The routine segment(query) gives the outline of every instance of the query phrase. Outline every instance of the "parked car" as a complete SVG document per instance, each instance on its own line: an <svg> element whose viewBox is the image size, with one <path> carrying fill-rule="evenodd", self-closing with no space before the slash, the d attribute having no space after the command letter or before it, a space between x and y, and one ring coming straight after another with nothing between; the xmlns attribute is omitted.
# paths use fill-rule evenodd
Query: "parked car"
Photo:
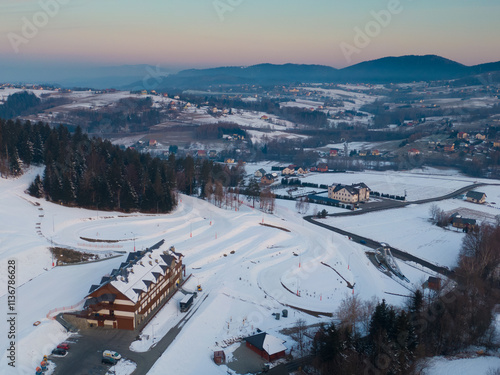
<svg viewBox="0 0 500 375"><path fill-rule="evenodd" d="M119 361L111 357L103 357L101 361L102 363L103 364L114 365Z"/></svg>
<svg viewBox="0 0 500 375"><path fill-rule="evenodd" d="M118 353L114 351L109 350L105 350L103 353L103 358L108 357L113 359L117 361L121 359L121 355Z"/></svg>
<svg viewBox="0 0 500 375"><path fill-rule="evenodd" d="M52 354L55 355L63 356L66 355L67 351L63 349L59 348L55 348L57 349L52 350Z"/></svg>
<svg viewBox="0 0 500 375"><path fill-rule="evenodd" d="M69 350L70 347L69 344L65 343L60 343L62 344L57 345L57 348L67 350L65 351Z"/></svg>

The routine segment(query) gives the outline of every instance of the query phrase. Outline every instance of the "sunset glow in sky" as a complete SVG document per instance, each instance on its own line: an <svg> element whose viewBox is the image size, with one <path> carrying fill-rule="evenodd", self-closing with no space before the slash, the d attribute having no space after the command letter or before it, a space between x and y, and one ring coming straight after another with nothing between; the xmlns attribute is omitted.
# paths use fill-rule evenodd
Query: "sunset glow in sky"
<svg viewBox="0 0 500 375"><path fill-rule="evenodd" d="M340 68L359 62L387 56L397 56L411 54L436 54L469 65L500 60L500 2L496 0L367 0L351 1L329 0L300 1L296 0L191 0L187 1L155 0L3 0L0 4L0 66L19 66L33 63L118 65L127 64L150 64L181 68L229 65L250 65L263 62L323 64ZM367 31L368 38L356 40L356 30ZM354 47L349 56L342 52L341 45ZM398 10L392 13L388 9Z"/></svg>

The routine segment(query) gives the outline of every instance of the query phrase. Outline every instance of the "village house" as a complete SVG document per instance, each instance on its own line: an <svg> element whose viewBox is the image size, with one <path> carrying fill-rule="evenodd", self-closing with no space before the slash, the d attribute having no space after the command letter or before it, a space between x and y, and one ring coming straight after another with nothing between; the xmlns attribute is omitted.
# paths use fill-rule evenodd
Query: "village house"
<svg viewBox="0 0 500 375"><path fill-rule="evenodd" d="M205 158L207 157L207 153L206 150L198 150L197 153L197 157L200 158Z"/></svg>
<svg viewBox="0 0 500 375"><path fill-rule="evenodd" d="M479 133L478 132L475 136L476 139L479 140L484 140L486 139L486 135Z"/></svg>
<svg viewBox="0 0 500 375"><path fill-rule="evenodd" d="M88 325L103 327L132 330L160 308L167 299L176 292L179 285L182 281L184 268L182 261L182 254L176 253L173 247L166 249L163 240L148 249L129 253L126 262L122 263L118 269L114 269L111 274L102 278L99 285L92 285L86 298L83 313L79 316L85 318Z"/></svg>
<svg viewBox="0 0 500 375"><path fill-rule="evenodd" d="M317 171L320 172L328 172L328 165L324 163L319 163L317 167Z"/></svg>
<svg viewBox="0 0 500 375"><path fill-rule="evenodd" d="M458 133L457 136L458 139L468 139L469 134L465 132L462 132L462 131Z"/></svg>
<svg viewBox="0 0 500 375"><path fill-rule="evenodd" d="M350 185L335 184L328 187L328 198L336 200L342 202L346 203L350 203L365 202L369 200L370 194L370 190L366 184L362 183Z"/></svg>
<svg viewBox="0 0 500 375"><path fill-rule="evenodd" d="M256 178L260 178L264 176L266 173L266 171L262 168L255 171L254 175Z"/></svg>
<svg viewBox="0 0 500 375"><path fill-rule="evenodd" d="M270 185L270 184L274 183L275 180L272 174L264 174L266 175L262 176L261 180L260 180L262 184L266 185Z"/></svg>
<svg viewBox="0 0 500 375"><path fill-rule="evenodd" d="M447 152L453 152L455 148L455 145L453 144L449 144L444 146L444 151Z"/></svg>
<svg viewBox="0 0 500 375"><path fill-rule="evenodd" d="M467 232L471 229L473 229L476 225L476 219L464 218L457 212L456 212L450 216L450 221L453 227L457 228L462 229L466 232Z"/></svg>
<svg viewBox="0 0 500 375"><path fill-rule="evenodd" d="M149 139L149 147L156 147L157 145L157 141L155 139L151 139L150 141Z"/></svg>
<svg viewBox="0 0 500 375"><path fill-rule="evenodd" d="M299 167L296 172L297 174L302 175L307 174L308 172L307 168Z"/></svg>
<svg viewBox="0 0 500 375"><path fill-rule="evenodd" d="M244 340L247 347L259 355L266 360L270 362L274 361L281 358L285 357L286 353L286 348L284 344L283 345L284 341L265 332L262 332L255 335L247 337Z"/></svg>
<svg viewBox="0 0 500 375"><path fill-rule="evenodd" d="M415 156L420 154L420 151L419 150L415 148L412 148L408 150L408 155L411 156Z"/></svg>
<svg viewBox="0 0 500 375"><path fill-rule="evenodd" d="M337 149L330 149L329 155L331 156L329 157L334 157L338 156L339 150Z"/></svg>
<svg viewBox="0 0 500 375"><path fill-rule="evenodd" d="M210 150L209 153L209 158L211 158L212 159L217 157L217 151L215 150Z"/></svg>
<svg viewBox="0 0 500 375"><path fill-rule="evenodd" d="M466 197L467 201L474 203L478 203L481 204L485 203L486 194L482 192L470 191L466 194Z"/></svg>
<svg viewBox="0 0 500 375"><path fill-rule="evenodd" d="M293 175L295 174L295 170L293 168L287 167L285 168L281 171L282 175Z"/></svg>

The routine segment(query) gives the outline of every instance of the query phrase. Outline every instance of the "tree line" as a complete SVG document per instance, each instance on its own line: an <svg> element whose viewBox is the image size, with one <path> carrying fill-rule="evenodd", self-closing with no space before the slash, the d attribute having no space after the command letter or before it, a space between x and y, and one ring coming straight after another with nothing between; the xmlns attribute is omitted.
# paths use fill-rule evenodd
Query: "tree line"
<svg viewBox="0 0 500 375"><path fill-rule="evenodd" d="M60 97L50 98L44 97L48 94L41 94L43 100L31 92L24 91L20 91L9 96L3 105L0 105L0 118L8 119L12 119L22 115L34 114L49 108L69 103L69 99Z"/></svg>
<svg viewBox="0 0 500 375"><path fill-rule="evenodd" d="M493 308L500 298L500 225L484 224L465 235L458 259L458 266L454 269L453 280L443 284L438 291L417 289L410 297L404 308L395 308L384 301L363 301L356 296L348 297L341 302L337 315L340 322L322 326L316 331L312 345L313 367L321 374L380 374L403 375L420 373L419 360L431 356L456 354L472 345L494 346L493 339L495 330Z"/></svg>
<svg viewBox="0 0 500 375"><path fill-rule="evenodd" d="M31 165L46 165L42 176L38 175L29 187L28 192L33 196L66 205L107 210L154 212L170 212L177 204L176 191L204 196L204 189L208 182L218 182L225 187L238 186L242 180L244 169L241 164L229 167L206 160L195 160L191 157L177 159L171 154L168 160L161 160L131 149L123 150L106 140L88 137L78 126L72 134L65 126L53 128L46 124L6 120L0 119L0 172L2 176L20 176L25 168Z"/></svg>

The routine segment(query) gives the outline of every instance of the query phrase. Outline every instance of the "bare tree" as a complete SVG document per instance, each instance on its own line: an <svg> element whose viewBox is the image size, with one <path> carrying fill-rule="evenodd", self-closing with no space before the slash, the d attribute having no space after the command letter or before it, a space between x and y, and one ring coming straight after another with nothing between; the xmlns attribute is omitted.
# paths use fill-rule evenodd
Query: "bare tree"
<svg viewBox="0 0 500 375"><path fill-rule="evenodd" d="M221 207L223 200L224 196L224 192L222 184L220 181L216 181L215 186L214 197L215 195L215 203L220 207Z"/></svg>
<svg viewBox="0 0 500 375"><path fill-rule="evenodd" d="M336 317L341 321L341 325L348 327L354 332L360 331L367 332L369 327L371 317L378 302L376 298L366 301L361 300L358 296L355 295L351 296L346 296L341 302L336 312Z"/></svg>
<svg viewBox="0 0 500 375"><path fill-rule="evenodd" d="M213 186L211 182L212 181L208 181L205 186L205 191L204 189L205 195L205 196L208 202L210 202L211 199L213 194Z"/></svg>
<svg viewBox="0 0 500 375"><path fill-rule="evenodd" d="M435 204L432 204L429 210L429 213L431 217L431 222L436 225L442 227L446 227L449 223L449 216Z"/></svg>
<svg viewBox="0 0 500 375"><path fill-rule="evenodd" d="M294 329L293 327L294 332L291 335L292 339L294 339L297 343L300 357L304 356L305 352L306 342L306 337L305 335L307 331L306 321L303 319L298 319L295 324Z"/></svg>

